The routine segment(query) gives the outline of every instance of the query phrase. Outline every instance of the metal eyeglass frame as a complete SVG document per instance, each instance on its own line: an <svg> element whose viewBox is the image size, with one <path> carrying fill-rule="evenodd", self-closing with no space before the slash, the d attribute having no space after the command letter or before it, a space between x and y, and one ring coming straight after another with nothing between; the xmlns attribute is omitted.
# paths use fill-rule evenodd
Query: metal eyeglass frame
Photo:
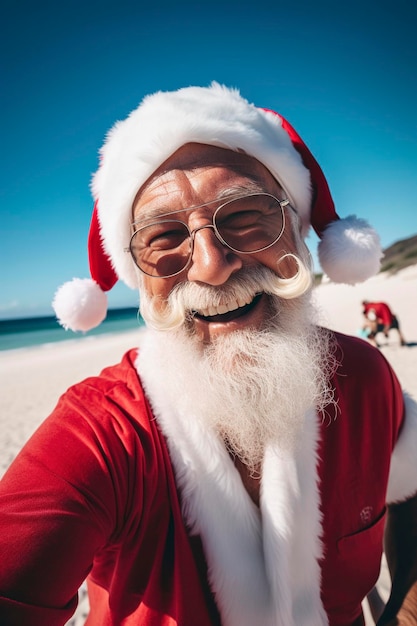
<svg viewBox="0 0 417 626"><path fill-rule="evenodd" d="M284 207L290 205L289 199L285 198L282 201L272 194L264 192L258 192L229 198L218 207L213 214L212 219L212 223L201 226L191 230L186 223L180 220L170 219L158 219L150 222L135 230L131 236L128 247L124 251L130 253L135 264L142 273L153 278L169 278L177 275L181 273L190 265L193 255L195 234L201 230L208 228L213 229L215 235L220 242L229 249L239 254L255 254L263 251L273 246L281 237L285 228L285 216ZM215 220L220 210L228 204L236 200L249 198L254 196L267 196L273 198L280 206L282 217L282 226L279 233L273 241L267 245L255 250L246 252L237 249L228 244L223 238L218 230ZM155 224L161 224L167 222L177 222L185 226L189 234L190 243L190 247L188 259L185 265L178 271L163 276L151 274L140 267L137 262L134 254L132 250L132 242L137 233ZM179 210L160 215L162 218L204 207L217 201L216 200L197 206ZM131 226L135 226L134 222Z"/></svg>

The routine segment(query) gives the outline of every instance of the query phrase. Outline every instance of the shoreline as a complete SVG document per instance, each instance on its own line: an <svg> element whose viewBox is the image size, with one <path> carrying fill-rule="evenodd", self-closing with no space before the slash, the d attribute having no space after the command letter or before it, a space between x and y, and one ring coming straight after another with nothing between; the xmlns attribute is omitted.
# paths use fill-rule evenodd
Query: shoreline
<svg viewBox="0 0 417 626"><path fill-rule="evenodd" d="M0 349L0 363L1 365L2 355L6 355L11 356L16 353L20 353L41 350L46 350L52 348L70 346L84 342L90 342L110 339L113 337L121 337L128 334L135 334L144 329L144 325L136 328L125 330L113 331L92 335L77 335L73 333L73 337L51 341L47 341L42 343L32 344L12 348Z"/></svg>

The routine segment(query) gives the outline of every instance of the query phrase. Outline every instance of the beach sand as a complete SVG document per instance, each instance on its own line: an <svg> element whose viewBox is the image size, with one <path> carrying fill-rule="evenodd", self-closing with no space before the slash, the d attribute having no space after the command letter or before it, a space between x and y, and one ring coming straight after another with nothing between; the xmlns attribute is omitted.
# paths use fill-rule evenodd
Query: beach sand
<svg viewBox="0 0 417 626"><path fill-rule="evenodd" d="M118 362L125 351L140 344L142 329L111 335L105 335L31 348L0 352L0 374L1 378L0 401L0 476L4 472L19 450L42 421L53 409L60 395L72 384L88 376L98 374L105 366ZM361 303L362 299L386 301L398 316L409 347L400 347L396 331L391 331L389 339L382 342L381 350L392 365L405 389L417 399L417 324L414 319L417 308L417 264L393 276L382 274L358 286L335 285L325 281L315 289L314 298L320 310L320 322L335 330L356 336L362 324ZM89 607L84 587L80 591L80 604L76 614L68 623L72 626L82 626ZM377 588L383 599L387 598L389 591L389 578L384 560ZM366 625L374 624L365 602Z"/></svg>

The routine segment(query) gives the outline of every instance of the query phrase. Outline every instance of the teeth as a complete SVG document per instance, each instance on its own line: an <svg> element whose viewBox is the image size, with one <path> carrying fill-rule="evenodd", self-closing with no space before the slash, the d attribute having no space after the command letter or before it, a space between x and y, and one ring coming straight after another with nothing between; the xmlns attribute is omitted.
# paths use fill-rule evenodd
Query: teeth
<svg viewBox="0 0 417 626"><path fill-rule="evenodd" d="M242 298L236 301L236 308L239 308L244 306L250 303L254 298L254 296L247 298L246 300Z"/></svg>
<svg viewBox="0 0 417 626"><path fill-rule="evenodd" d="M230 301L229 303L216 306L212 306L196 311L202 316L206 317L224 314L230 312L251 303L255 296L249 296L246 298L240 298L236 300Z"/></svg>

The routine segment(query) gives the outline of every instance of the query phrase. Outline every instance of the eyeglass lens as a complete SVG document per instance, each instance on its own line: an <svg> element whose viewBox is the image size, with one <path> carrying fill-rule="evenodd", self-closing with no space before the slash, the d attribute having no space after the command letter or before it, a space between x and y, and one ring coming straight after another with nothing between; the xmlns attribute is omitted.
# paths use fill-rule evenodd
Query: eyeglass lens
<svg viewBox="0 0 417 626"><path fill-rule="evenodd" d="M247 253L254 253L269 247L279 239L284 229L283 211L280 202L269 194L255 194L231 200L220 206L213 215L214 229L220 241L236 252ZM191 232L186 224L178 220L166 218L138 229L131 238L130 249L136 264L146 274L157 277L167 277L179 273L188 265L192 251Z"/></svg>

